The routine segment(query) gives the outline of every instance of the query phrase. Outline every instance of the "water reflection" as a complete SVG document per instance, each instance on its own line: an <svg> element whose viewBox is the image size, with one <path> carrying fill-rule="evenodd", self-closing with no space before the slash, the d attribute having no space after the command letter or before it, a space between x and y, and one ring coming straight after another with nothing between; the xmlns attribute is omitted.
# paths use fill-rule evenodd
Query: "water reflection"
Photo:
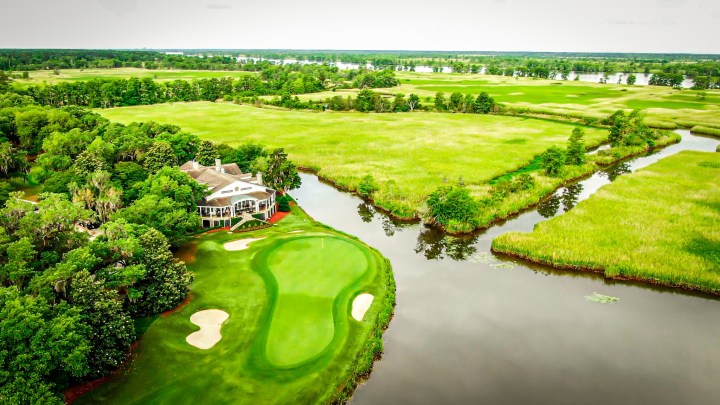
<svg viewBox="0 0 720 405"><path fill-rule="evenodd" d="M415 253L422 254L427 260L441 260L447 258L457 261L467 260L469 257L477 252L476 244L478 237L477 235L469 235L455 236L449 235L438 229L430 227L423 227L418 234L417 241L415 248Z"/></svg>
<svg viewBox="0 0 720 405"><path fill-rule="evenodd" d="M619 176L624 174L631 173L631 168L629 162L623 162L621 163L602 170L598 173L601 175L608 178L611 182L616 180L615 179Z"/></svg>
<svg viewBox="0 0 720 405"><path fill-rule="evenodd" d="M566 212L573 208L577 204L579 200L580 195L583 191L584 187L582 183L577 183L564 188L562 192L561 199L564 211Z"/></svg>
<svg viewBox="0 0 720 405"><path fill-rule="evenodd" d="M537 209L538 213L545 218L550 218L555 216L559 210L560 206L561 199L559 195L555 194L552 197L544 201L541 201Z"/></svg>
<svg viewBox="0 0 720 405"><path fill-rule="evenodd" d="M366 223L371 223L375 215L375 211L373 207L367 203L363 202L363 203L359 204L357 208L357 212L362 221Z"/></svg>
<svg viewBox="0 0 720 405"><path fill-rule="evenodd" d="M394 236L396 232L399 232L410 225L410 224L390 218L386 216L383 216L382 221L382 227L385 234L389 237Z"/></svg>

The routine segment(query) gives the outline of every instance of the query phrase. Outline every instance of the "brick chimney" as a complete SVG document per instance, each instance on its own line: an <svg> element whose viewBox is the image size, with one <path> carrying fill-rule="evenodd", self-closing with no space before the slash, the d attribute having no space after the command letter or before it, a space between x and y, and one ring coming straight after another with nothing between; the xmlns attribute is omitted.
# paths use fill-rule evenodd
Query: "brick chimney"
<svg viewBox="0 0 720 405"><path fill-rule="evenodd" d="M222 172L221 161L220 159L215 159L215 168L216 172L220 173Z"/></svg>
<svg viewBox="0 0 720 405"><path fill-rule="evenodd" d="M199 163L197 161L193 160L192 163L192 167L194 170L198 170L199 168Z"/></svg>
<svg viewBox="0 0 720 405"><path fill-rule="evenodd" d="M263 173L259 172L257 174L257 184L261 186L263 185L263 181L262 174Z"/></svg>

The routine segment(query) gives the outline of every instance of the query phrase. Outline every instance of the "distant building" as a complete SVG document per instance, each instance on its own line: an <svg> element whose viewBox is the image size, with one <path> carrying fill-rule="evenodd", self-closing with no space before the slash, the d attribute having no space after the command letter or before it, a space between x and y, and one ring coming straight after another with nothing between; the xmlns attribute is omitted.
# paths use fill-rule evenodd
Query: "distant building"
<svg viewBox="0 0 720 405"><path fill-rule="evenodd" d="M233 218L240 218L252 215L264 220L269 219L276 211L276 191L264 186L261 173L254 177L249 173L243 173L235 163L222 164L218 158L214 167L203 166L194 161L189 161L180 166L180 170L186 173L199 183L207 186L210 194L197 203L203 227L230 226Z"/></svg>

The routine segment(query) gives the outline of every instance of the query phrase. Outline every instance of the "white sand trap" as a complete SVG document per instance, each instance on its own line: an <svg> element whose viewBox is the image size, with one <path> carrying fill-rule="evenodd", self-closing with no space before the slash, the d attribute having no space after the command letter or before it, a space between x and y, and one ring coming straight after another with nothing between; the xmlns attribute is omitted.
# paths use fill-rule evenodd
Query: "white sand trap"
<svg viewBox="0 0 720 405"><path fill-rule="evenodd" d="M287 232L289 233L302 233L306 231L303 230L294 230L292 231Z"/></svg>
<svg viewBox="0 0 720 405"><path fill-rule="evenodd" d="M186 337L187 343L200 349L206 350L211 348L220 341L222 337L220 333L221 326L229 317L228 313L217 309L210 309L197 312L190 317L190 321L201 328L199 331L194 332Z"/></svg>
<svg viewBox="0 0 720 405"><path fill-rule="evenodd" d="M230 242L224 244L224 248L229 251L234 251L243 250L248 248L250 243L256 241L264 239L265 238L247 238L243 239L237 240Z"/></svg>
<svg viewBox="0 0 720 405"><path fill-rule="evenodd" d="M364 293L357 296L354 300L352 304L352 317L358 321L362 321L367 311L370 307L373 301L374 297L372 294Z"/></svg>

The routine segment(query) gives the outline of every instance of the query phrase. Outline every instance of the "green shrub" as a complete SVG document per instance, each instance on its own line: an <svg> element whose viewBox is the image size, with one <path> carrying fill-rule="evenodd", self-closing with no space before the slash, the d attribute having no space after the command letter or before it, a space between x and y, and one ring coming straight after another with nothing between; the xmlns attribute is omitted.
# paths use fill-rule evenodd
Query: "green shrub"
<svg viewBox="0 0 720 405"><path fill-rule="evenodd" d="M283 195L278 198L278 210L281 212L290 212L291 208L290 207L290 203L288 199L288 198Z"/></svg>
<svg viewBox="0 0 720 405"><path fill-rule="evenodd" d="M536 183L534 178L529 173L523 173L509 180L497 182L493 187L491 194L493 199L495 200L504 198L510 194L531 189L535 187Z"/></svg>
<svg viewBox="0 0 720 405"><path fill-rule="evenodd" d="M448 230L452 232L465 231L472 230L477 224L477 216L479 212L479 202L471 196L468 188L457 186L444 186L431 193L427 200L427 205L429 209L429 215L434 221L442 225Z"/></svg>
<svg viewBox="0 0 720 405"><path fill-rule="evenodd" d="M362 178L360 182L357 187L357 192L360 196L368 198L371 197L373 193L380 189L372 175L368 174Z"/></svg>
<svg viewBox="0 0 720 405"><path fill-rule="evenodd" d="M558 146L552 146L542 155L541 166L544 170L547 175L552 176L556 176L560 174L565 163L566 157L566 151Z"/></svg>

